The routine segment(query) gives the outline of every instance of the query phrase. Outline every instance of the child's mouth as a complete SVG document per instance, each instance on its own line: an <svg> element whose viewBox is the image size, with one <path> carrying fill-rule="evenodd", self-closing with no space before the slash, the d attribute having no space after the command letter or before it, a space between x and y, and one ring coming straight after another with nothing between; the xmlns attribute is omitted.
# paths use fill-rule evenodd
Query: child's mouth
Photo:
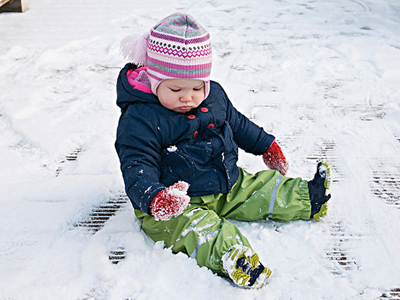
<svg viewBox="0 0 400 300"><path fill-rule="evenodd" d="M189 111L193 108L190 106L182 106L178 108L180 109L178 110L185 111Z"/></svg>

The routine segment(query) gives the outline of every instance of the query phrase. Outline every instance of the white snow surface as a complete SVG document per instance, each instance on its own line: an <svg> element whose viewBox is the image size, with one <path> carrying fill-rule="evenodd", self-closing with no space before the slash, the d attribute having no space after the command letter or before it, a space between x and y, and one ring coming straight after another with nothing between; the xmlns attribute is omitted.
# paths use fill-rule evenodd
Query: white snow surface
<svg viewBox="0 0 400 300"><path fill-rule="evenodd" d="M400 288L400 90L400 2L396 0L252 0L160 1L32 0L28 12L0 14L0 300L39 299L289 299L378 299L383 295ZM119 52L119 43L125 36L144 33L160 19L176 11L191 13L211 33L214 57L212 78L221 83L237 108L276 137L290 163L289 176L311 179L319 159L330 163L332 171L331 198L327 217L320 221L300 221L281 223L264 220L250 223L236 222L259 255L263 264L275 271L270 283L261 290L245 290L234 287L228 280L218 277L183 254L174 254L160 243L154 243L143 233L130 205L126 203L95 233L80 225L98 208L123 192L124 188L114 147L115 133L120 112L116 104L115 84L119 70L126 63ZM252 173L265 168L261 158L240 152L239 164ZM124 250L125 258L114 264L109 259L110 251Z"/></svg>

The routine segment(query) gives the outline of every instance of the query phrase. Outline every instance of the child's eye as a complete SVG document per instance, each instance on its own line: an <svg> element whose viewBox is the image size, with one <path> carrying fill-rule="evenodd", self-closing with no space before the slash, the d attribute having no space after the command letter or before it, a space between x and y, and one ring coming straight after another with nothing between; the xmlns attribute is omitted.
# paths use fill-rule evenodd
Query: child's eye
<svg viewBox="0 0 400 300"><path fill-rule="evenodd" d="M176 92L178 92L182 89L174 89L170 88L171 91Z"/></svg>
<svg viewBox="0 0 400 300"><path fill-rule="evenodd" d="M200 91L204 88L202 87L198 87L200 88L193 88L194 91Z"/></svg>

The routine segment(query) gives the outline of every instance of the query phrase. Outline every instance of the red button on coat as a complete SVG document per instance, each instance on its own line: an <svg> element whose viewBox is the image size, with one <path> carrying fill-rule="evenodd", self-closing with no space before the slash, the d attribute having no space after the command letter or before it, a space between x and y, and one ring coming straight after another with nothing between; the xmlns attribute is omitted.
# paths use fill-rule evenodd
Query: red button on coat
<svg viewBox="0 0 400 300"><path fill-rule="evenodd" d="M198 131L195 131L193 135L193 137L196 137L198 135Z"/></svg>
<svg viewBox="0 0 400 300"><path fill-rule="evenodd" d="M203 106L200 110L203 112L208 112L208 108L204 107Z"/></svg>
<svg viewBox="0 0 400 300"><path fill-rule="evenodd" d="M209 123L208 128L213 129L215 128L215 125L214 124L210 124Z"/></svg>
<svg viewBox="0 0 400 300"><path fill-rule="evenodd" d="M190 115L189 114L188 119L194 119L197 117L194 115Z"/></svg>

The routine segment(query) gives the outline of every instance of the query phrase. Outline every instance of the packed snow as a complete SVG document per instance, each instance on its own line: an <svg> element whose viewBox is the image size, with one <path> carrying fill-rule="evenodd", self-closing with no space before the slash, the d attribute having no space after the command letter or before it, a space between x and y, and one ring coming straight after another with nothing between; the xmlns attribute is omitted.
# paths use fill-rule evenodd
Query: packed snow
<svg viewBox="0 0 400 300"><path fill-rule="evenodd" d="M390 293L400 295L400 129L400 2L396 0L256 0L252 1L226 0L189 1L177 0L120 1L34 0L26 13L0 13L0 300L39 299L136 299L378 299ZM214 56L212 78L222 84L235 106L250 118L276 136L290 164L288 176L311 179L319 160L330 162L332 170L331 198L327 217L320 221L281 223L264 220L250 223L236 222L259 255L262 263L275 271L270 283L260 290L246 290L237 288L183 254L174 254L160 243L155 243L143 233L129 203L124 201L118 206L113 201L122 197L124 188L114 147L115 133L120 112L116 104L115 84L119 70L126 63L120 54L119 42L128 35L146 33L160 18L177 11L192 14L211 34ZM104 204L114 207L114 213L95 231L83 226ZM265 168L261 158L240 152L239 165L252 173ZM124 253L116 263L111 262L110 253Z"/></svg>

